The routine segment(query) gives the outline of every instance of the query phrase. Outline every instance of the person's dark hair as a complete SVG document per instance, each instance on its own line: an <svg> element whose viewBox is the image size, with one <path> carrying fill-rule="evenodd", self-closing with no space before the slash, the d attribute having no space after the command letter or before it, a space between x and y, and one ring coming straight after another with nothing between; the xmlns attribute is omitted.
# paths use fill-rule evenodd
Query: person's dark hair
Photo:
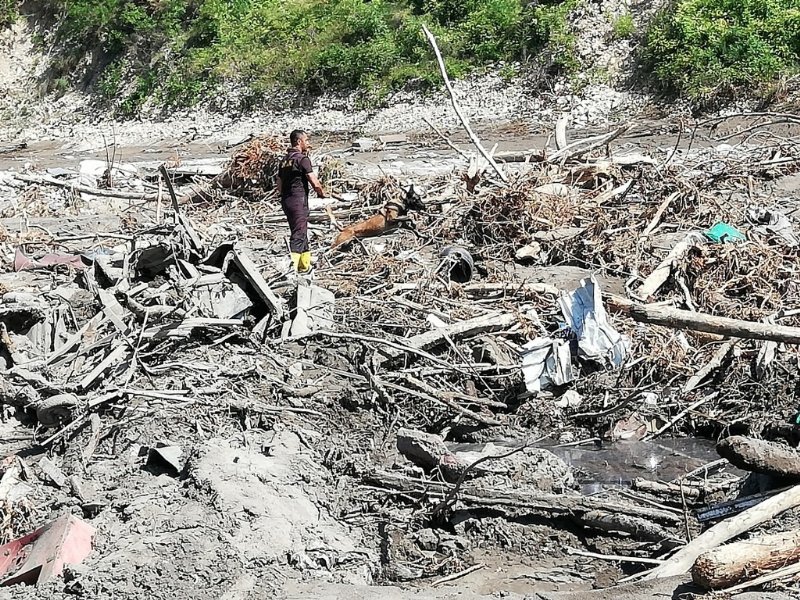
<svg viewBox="0 0 800 600"><path fill-rule="evenodd" d="M298 129L292 131L290 135L290 143L292 147L296 146L300 140L306 133L304 130Z"/></svg>

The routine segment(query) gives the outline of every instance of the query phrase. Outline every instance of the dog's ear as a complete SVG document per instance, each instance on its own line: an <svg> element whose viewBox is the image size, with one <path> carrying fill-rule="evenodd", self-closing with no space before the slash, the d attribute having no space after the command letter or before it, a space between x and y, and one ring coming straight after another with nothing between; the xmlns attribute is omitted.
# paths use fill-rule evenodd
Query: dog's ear
<svg viewBox="0 0 800 600"><path fill-rule="evenodd" d="M425 205L420 194L416 190L413 184L411 184L408 189L406 197L406 205L408 209L415 210L425 210Z"/></svg>

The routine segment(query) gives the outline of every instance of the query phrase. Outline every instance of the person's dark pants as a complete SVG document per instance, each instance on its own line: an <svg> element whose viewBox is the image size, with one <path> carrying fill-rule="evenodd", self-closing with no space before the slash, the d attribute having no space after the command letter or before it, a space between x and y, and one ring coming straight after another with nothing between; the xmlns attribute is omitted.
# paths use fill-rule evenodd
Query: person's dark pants
<svg viewBox="0 0 800 600"><path fill-rule="evenodd" d="M299 197L291 196L282 199L281 204L284 212L287 218L291 233L290 242L290 251L293 253L301 254L309 251L308 230L308 222L309 210L307 197Z"/></svg>

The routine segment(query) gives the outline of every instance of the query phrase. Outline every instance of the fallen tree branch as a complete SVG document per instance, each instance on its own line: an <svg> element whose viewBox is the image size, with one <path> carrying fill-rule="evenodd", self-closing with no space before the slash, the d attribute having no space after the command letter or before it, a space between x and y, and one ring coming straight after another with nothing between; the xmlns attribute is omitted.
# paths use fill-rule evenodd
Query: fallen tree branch
<svg viewBox="0 0 800 600"><path fill-rule="evenodd" d="M568 555L572 555L617 562L627 562L649 564L662 564L664 561L660 559L614 555L600 554L598 553L585 551L569 547L564 548Z"/></svg>
<svg viewBox="0 0 800 600"><path fill-rule="evenodd" d="M472 573L485 567L485 565L481 563L472 566L459 572L443 577L433 582L431 586L435 587L444 583L456 580Z"/></svg>
<svg viewBox="0 0 800 600"><path fill-rule="evenodd" d="M650 434L648 434L642 439L645 441L657 437L673 426L690 412L702 405L716 398L719 394L718 392L714 392L698 400L680 412L676 416L663 426L656 431Z"/></svg>
<svg viewBox="0 0 800 600"><path fill-rule="evenodd" d="M448 407L457 412L479 423L490 426L498 426L503 424L496 419L484 416L461 406L452 400L447 398L438 398L434 396L420 391L414 390L395 384L380 380L380 383L387 388L402 392L430 402Z"/></svg>
<svg viewBox="0 0 800 600"><path fill-rule="evenodd" d="M552 163L560 162L562 165L569 160L579 158L597 148L604 146L629 130L631 125L627 124L608 133L576 141L559 150L547 158L547 162Z"/></svg>
<svg viewBox="0 0 800 600"><path fill-rule="evenodd" d="M662 203L657 210L651 221L645 229L640 235L640 239L643 239L649 236L658 226L663 214L674 200L678 198L681 194L681 192L677 191L669 195Z"/></svg>
<svg viewBox="0 0 800 600"><path fill-rule="evenodd" d="M730 340L723 344L715 353L710 361L705 365L693 376L688 380L683 389L683 393L685 394L695 389L713 370L717 369L733 347L739 340Z"/></svg>
<svg viewBox="0 0 800 600"><path fill-rule="evenodd" d="M514 509L524 509L547 514L566 515L581 514L596 510L640 517L674 525L681 521L681 516L665 511L634 505L621 504L590 496L489 490L465 485L459 493L459 500L468 504L480 506L508 507ZM368 476L368 480L388 488L409 492L416 491L430 495L435 494L445 496L452 490L451 486L441 482L417 479L385 471L375 471Z"/></svg>
<svg viewBox="0 0 800 600"><path fill-rule="evenodd" d="M645 579L661 578L684 574L689 570L700 555L749 530L800 504L800 486L795 486L762 502L735 516L712 527L696 538L670 558L662 565L652 570L645 575Z"/></svg>
<svg viewBox="0 0 800 600"><path fill-rule="evenodd" d="M621 532L629 534L635 539L642 541L657 542L663 542L669 540L676 540L675 536L663 527L652 522L648 519L607 511L590 511L583 515L582 521L585 526L609 532Z"/></svg>
<svg viewBox="0 0 800 600"><path fill-rule="evenodd" d="M694 232L688 234L682 241L676 244L666 257L653 271L645 280L640 288L637 290L636 295L640 300L646 300L655 294L668 279L671 274L675 264L678 260L682 259L690 249L703 241L703 237L700 233Z"/></svg>
<svg viewBox="0 0 800 600"><path fill-rule="evenodd" d="M472 158L464 151L456 145L439 129L426 117L423 117L424 122L436 133L437 133L448 146L469 162Z"/></svg>
<svg viewBox="0 0 800 600"><path fill-rule="evenodd" d="M403 340L406 346L419 350L429 350L447 341L447 337L453 338L466 337L478 334L503 330L517 322L517 316L510 314L480 317L456 323L449 326L432 330ZM379 365L400 357L404 354L405 350L395 348L383 352L386 356L379 360Z"/></svg>
<svg viewBox="0 0 800 600"><path fill-rule="evenodd" d="M448 77L445 65L435 38L426 26L423 25L422 28L433 50L454 110L465 129L469 137L480 153L492 167L498 176L504 183L508 183L508 178L502 171L489 152L486 151L479 139L470 126L455 97L455 93Z"/></svg>

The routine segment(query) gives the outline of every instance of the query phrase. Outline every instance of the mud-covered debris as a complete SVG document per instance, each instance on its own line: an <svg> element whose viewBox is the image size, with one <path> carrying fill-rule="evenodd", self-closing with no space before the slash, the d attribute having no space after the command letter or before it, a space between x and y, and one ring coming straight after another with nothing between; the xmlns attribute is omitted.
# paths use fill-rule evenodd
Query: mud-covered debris
<svg viewBox="0 0 800 600"><path fill-rule="evenodd" d="M23 537L0 546L0 556L5 557L0 563L0 586L8 586L20 583L31 584L44 584L62 575L65 564L78 564L88 557L92 550L92 544L96 529L84 521L70 514L67 514Z"/></svg>

